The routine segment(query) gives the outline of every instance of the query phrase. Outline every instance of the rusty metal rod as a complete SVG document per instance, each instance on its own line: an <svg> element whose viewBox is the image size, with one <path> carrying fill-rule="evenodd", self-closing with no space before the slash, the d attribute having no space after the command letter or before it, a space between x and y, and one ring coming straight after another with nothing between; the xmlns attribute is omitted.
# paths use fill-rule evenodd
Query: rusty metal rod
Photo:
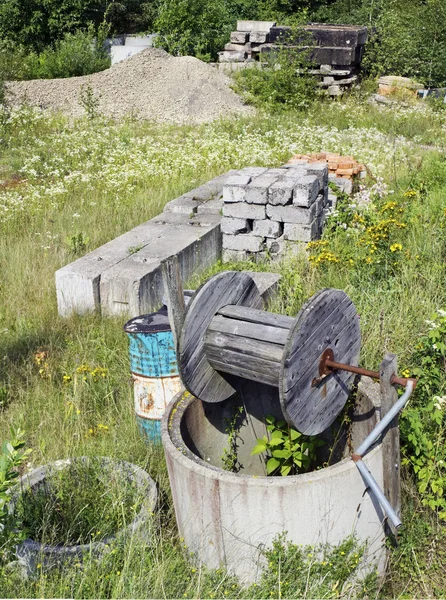
<svg viewBox="0 0 446 600"><path fill-rule="evenodd" d="M378 372L369 370L362 368L342 363L337 362L326 358L324 363L327 368L334 370L342 370L377 379L381 378ZM408 382L412 380L414 388L416 385L416 380L411 378L403 378L399 377L394 374L391 379L391 384L395 384L400 385L406 387Z"/></svg>

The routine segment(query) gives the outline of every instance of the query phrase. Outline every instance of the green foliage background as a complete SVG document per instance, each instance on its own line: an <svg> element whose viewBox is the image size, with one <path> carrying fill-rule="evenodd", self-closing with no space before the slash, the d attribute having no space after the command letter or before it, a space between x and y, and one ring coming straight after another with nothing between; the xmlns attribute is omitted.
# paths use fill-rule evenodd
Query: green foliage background
<svg viewBox="0 0 446 600"><path fill-rule="evenodd" d="M16 63L13 69L16 78L28 77L20 59L30 52L42 53L51 47L51 51L59 52L58 43L70 34L82 31L104 32L105 28L112 34L156 31L160 33L159 45L174 55L192 55L205 60L215 60L218 52L229 39L229 32L235 28L237 19L274 20L280 24L311 22L339 23L365 25L369 27L369 38L363 63L364 72L369 75L395 74L412 77L429 86L446 86L446 4L441 0L176 0L125 0L108 2L104 0L0 0L0 41L14 43L13 57L8 60ZM92 66L88 59L89 66L83 69L82 74L103 68L100 64ZM33 76L40 77L48 76L37 71L33 70ZM67 69L64 76L76 74ZM0 54L4 51L4 46L0 46ZM3 71L0 65L0 78Z"/></svg>

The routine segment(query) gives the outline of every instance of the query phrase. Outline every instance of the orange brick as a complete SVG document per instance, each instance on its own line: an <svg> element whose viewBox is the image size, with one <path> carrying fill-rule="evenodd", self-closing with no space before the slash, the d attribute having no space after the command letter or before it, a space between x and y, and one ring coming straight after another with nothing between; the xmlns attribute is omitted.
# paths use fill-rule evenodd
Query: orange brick
<svg viewBox="0 0 446 600"><path fill-rule="evenodd" d="M348 169L337 168L336 175L343 175L351 177L354 173L353 169L352 168Z"/></svg>
<svg viewBox="0 0 446 600"><path fill-rule="evenodd" d="M345 159L341 161L340 161L338 165L338 168L341 169L352 169L354 166L354 162L352 161L347 161Z"/></svg>
<svg viewBox="0 0 446 600"><path fill-rule="evenodd" d="M328 166L329 170L336 171L338 167L338 163L336 162L328 162Z"/></svg>

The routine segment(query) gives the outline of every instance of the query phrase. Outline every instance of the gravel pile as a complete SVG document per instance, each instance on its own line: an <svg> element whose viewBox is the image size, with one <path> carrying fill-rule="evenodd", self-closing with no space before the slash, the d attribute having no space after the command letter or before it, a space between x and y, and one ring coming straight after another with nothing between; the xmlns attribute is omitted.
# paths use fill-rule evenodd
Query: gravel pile
<svg viewBox="0 0 446 600"><path fill-rule="evenodd" d="M24 102L46 109L60 110L71 116L79 116L85 114L85 110L80 101L81 90L91 86L95 97L99 99L98 111L105 115L118 118L130 113L139 118L168 123L197 123L206 122L232 114L246 114L251 111L229 87L230 79L218 70L193 57L173 57L161 49L147 49L104 71L87 76L63 79L10 82L6 84L6 98L11 105L18 105Z"/></svg>

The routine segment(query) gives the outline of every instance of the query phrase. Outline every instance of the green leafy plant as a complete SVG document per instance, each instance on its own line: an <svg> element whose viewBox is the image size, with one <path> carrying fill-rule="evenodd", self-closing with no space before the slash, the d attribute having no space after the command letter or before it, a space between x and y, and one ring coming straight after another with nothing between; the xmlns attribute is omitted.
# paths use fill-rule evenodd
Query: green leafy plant
<svg viewBox="0 0 446 600"><path fill-rule="evenodd" d="M404 375L411 374L418 378L414 403L405 410L401 419L401 432L404 443L402 450L403 455L402 464L412 467L422 504L436 511L441 519L446 521L446 400L444 393L446 357L446 311L439 310L427 321L428 331L420 339L415 348L413 359L414 367Z"/></svg>
<svg viewBox="0 0 446 600"><path fill-rule="evenodd" d="M84 109L89 120L97 119L100 100L100 97L96 96L92 87L90 84L82 85L79 96L79 103Z"/></svg>
<svg viewBox="0 0 446 600"><path fill-rule="evenodd" d="M144 244L139 244L141 245L132 246L127 249L128 254L130 255L134 254L138 252L143 248L144 248Z"/></svg>
<svg viewBox="0 0 446 600"><path fill-rule="evenodd" d="M376 573L371 573L365 577L360 568L366 548L353 537L348 537L337 546L326 544L315 546L303 546L292 543L284 534L280 534L273 541L270 547L266 548L263 553L268 565L262 573L259 583L250 587L247 597L252 598L265 598L269 597L280 598L358 598L376 595Z"/></svg>
<svg viewBox="0 0 446 600"><path fill-rule="evenodd" d="M237 454L237 426L239 421L239 417L243 414L243 406L235 407L232 417L226 420L226 426L225 431L228 435L227 447L224 448L221 459L225 470L232 472L238 472L240 469L240 465Z"/></svg>
<svg viewBox="0 0 446 600"><path fill-rule="evenodd" d="M252 455L267 453L268 457L266 464L267 475L280 475L284 476L302 473L310 471L314 465L316 460L316 449L326 443L314 436L306 436L289 426L286 422L281 420L277 421L272 415L266 416L267 429L270 433L270 439L266 435L261 438L257 439L257 444L251 452Z"/></svg>
<svg viewBox="0 0 446 600"><path fill-rule="evenodd" d="M306 34L301 30L294 28L291 34L284 40L278 42L275 47L265 54L264 63L260 64L258 68L247 68L237 71L234 75L234 89L244 97L245 101L256 106L272 110L299 109L307 108L316 97L316 83L314 77L306 73L311 65L310 52L305 46ZM293 41L293 47L286 45L296 39L301 47L297 48Z"/></svg>
<svg viewBox="0 0 446 600"><path fill-rule="evenodd" d="M83 233L79 232L68 237L66 241L68 245L71 252L76 255L85 252L87 248L89 242L89 238Z"/></svg>
<svg viewBox="0 0 446 600"><path fill-rule="evenodd" d="M11 558L12 552L14 547L20 540L24 538L24 534L19 529L20 520L15 517L9 509L9 505L11 498L11 490L17 482L19 475L20 468L25 464L32 450L28 449L24 450L24 432L19 428L15 429L11 427L11 440L3 442L1 449L0 460L0 564L5 562Z"/></svg>

